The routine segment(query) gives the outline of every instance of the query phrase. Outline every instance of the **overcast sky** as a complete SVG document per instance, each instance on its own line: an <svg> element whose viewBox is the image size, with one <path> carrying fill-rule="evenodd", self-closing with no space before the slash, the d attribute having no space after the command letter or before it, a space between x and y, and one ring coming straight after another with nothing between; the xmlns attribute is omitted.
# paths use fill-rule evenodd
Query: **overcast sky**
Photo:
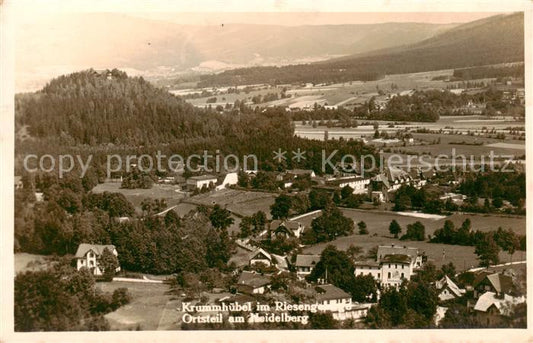
<svg viewBox="0 0 533 343"><path fill-rule="evenodd" d="M491 12L475 12L471 13L467 12L460 13L440 12L427 12L423 13L419 12L415 13L411 12L403 13L377 12L355 12L347 13L313 12L285 13L287 12L269 13L198 13L152 13L128 13L132 15L146 18L163 20L181 24L205 24L214 25L226 23L266 24L296 26L299 25L327 25L350 24L365 24L389 22L409 22L440 23L463 23L491 16L499 13Z"/></svg>
<svg viewBox="0 0 533 343"><path fill-rule="evenodd" d="M82 12L109 12L120 13L147 18L164 20L182 24L205 24L240 23L294 25L356 24L392 22L457 23L464 23L504 12L511 12L523 9L523 0L508 0L504 2L499 0L425 0L421 1L403 0L248 0L149 0L3 0L5 7L13 9L14 15L22 21L30 20L50 14Z"/></svg>

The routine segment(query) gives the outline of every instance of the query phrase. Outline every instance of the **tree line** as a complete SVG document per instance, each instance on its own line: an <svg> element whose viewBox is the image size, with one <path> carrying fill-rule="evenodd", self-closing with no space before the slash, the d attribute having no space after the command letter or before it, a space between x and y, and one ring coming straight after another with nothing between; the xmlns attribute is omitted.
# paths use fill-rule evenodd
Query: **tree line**
<svg viewBox="0 0 533 343"><path fill-rule="evenodd" d="M70 265L68 260L58 259L50 269L39 271L29 271L17 274L15 278L14 295L14 311L15 331L98 331L109 330L109 324L103 315L113 311L130 302L131 296L127 288L118 288L111 294L100 292L95 287L95 281L91 273L86 268L78 271Z"/></svg>

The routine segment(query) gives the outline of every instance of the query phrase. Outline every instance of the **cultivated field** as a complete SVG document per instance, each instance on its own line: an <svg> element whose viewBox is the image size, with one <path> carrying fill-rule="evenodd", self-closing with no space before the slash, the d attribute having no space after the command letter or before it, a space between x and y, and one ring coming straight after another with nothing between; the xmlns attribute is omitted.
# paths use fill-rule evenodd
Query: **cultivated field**
<svg viewBox="0 0 533 343"><path fill-rule="evenodd" d="M449 140L461 141L463 140L470 142L471 139L485 142L486 138L475 136L472 137L467 135L468 131L475 132L481 132L484 128L490 131L494 130L498 133L508 133L507 128L511 127L524 129L525 125L524 121L516 120L512 117L492 118L476 115L469 115L467 116L454 116L442 117L436 122L411 122L407 123L388 121L371 121L379 124L379 131L393 135L398 131L409 129L413 131L417 129L426 129L434 131L442 130L444 133L451 130L461 132L461 135L431 134L423 134L422 138L431 137L430 142L440 137L449 137ZM371 142L375 129L372 125L361 125L355 128L331 127L321 126L313 127L311 122L307 122L304 126L301 121L295 121L295 135L305 138L323 140L325 131L327 131L329 139L342 137L346 139L353 138L355 139L364 137ZM502 140L491 139L487 139L487 142L493 143L500 142ZM515 144L525 145L524 141L516 141ZM416 138L421 134L412 134Z"/></svg>
<svg viewBox="0 0 533 343"><path fill-rule="evenodd" d="M316 103L322 105L335 105L349 108L369 100L373 96L378 96L377 89L387 92L398 93L414 89L442 89L451 84L440 80L431 80L436 76L449 76L453 74L453 69L444 70L417 73L388 75L378 81L356 81L326 85L322 84L313 86L309 85L302 86L286 85L275 87L264 86L256 88L247 93L243 92L239 94L224 94L216 95L217 99L215 103L207 104L206 100L212 96L186 100L192 104L199 107L233 104L236 100L245 101L251 101L252 97L272 93L280 94L283 88L287 88L286 94L292 97L259 104L262 106L280 106L299 107L312 106ZM186 94L182 91L170 91L176 94ZM211 87L203 90L212 91ZM218 90L225 91L226 87ZM202 88L194 91L201 92ZM394 83L395 88L391 89Z"/></svg>
<svg viewBox="0 0 533 343"><path fill-rule="evenodd" d="M249 216L259 211L264 211L268 218L270 215L270 207L273 203L277 195L272 193L271 193L225 189L211 193L206 193L188 198L186 201L194 204L211 206L217 204L240 216Z"/></svg>
<svg viewBox="0 0 533 343"><path fill-rule="evenodd" d="M104 182L106 183L99 184L91 190L95 193L111 192L116 193L122 193L135 207L137 211L141 211L140 206L141 202L146 198L159 199L165 199L169 207L179 204L181 199L184 198L184 193L180 190L179 186L173 185L154 184L152 188L148 189L120 189L121 182Z"/></svg>
<svg viewBox="0 0 533 343"><path fill-rule="evenodd" d="M128 304L111 313L106 314L105 317L109 322L112 330L170 330L179 328L178 317L176 309L178 305L178 300L175 300L172 295L167 294L169 290L168 285L164 284L147 283L125 282L101 282L97 283L96 287L104 292L112 293L116 289L122 287L127 287L132 296L132 301Z"/></svg>

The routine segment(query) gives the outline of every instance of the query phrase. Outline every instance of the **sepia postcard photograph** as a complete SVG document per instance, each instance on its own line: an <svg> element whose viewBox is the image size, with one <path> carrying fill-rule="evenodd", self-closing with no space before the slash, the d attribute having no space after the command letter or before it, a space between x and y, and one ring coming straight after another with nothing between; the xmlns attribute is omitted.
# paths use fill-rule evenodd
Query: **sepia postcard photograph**
<svg viewBox="0 0 533 343"><path fill-rule="evenodd" d="M532 337L528 329L526 182L526 111L531 112L531 2L513 1L506 6L493 1L472 5L436 1L415 5L404 0L358 4L345 1L187 2L181 1L0 1L2 60L2 129L4 198L2 202L2 341L152 341L170 339L241 342L253 339L307 341L342 339L394 341L456 340L525 342Z"/></svg>

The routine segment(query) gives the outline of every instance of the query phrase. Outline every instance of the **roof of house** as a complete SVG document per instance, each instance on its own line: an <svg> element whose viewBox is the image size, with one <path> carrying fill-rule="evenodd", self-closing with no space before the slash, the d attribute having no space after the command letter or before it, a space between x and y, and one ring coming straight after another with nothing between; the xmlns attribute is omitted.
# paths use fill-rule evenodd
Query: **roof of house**
<svg viewBox="0 0 533 343"><path fill-rule="evenodd" d="M498 298L494 292L487 292L479 297L473 309L477 311L485 312L493 305L497 308L501 315L510 315L512 312L512 306L525 302L525 297L513 297L509 295L505 294L503 298Z"/></svg>
<svg viewBox="0 0 533 343"><path fill-rule="evenodd" d="M239 277L238 281L238 285L242 285L249 286L255 288L257 288L270 284L271 280L270 277L252 272L244 271L243 271Z"/></svg>
<svg viewBox="0 0 533 343"><path fill-rule="evenodd" d="M390 188L390 184L389 181L386 176L382 174L377 174L373 179L373 181L378 182L382 182L385 186L386 188Z"/></svg>
<svg viewBox="0 0 533 343"><path fill-rule="evenodd" d="M286 257L274 254L271 254L272 258L275 260L276 264L276 266L280 269L288 269L288 263Z"/></svg>
<svg viewBox="0 0 533 343"><path fill-rule="evenodd" d="M403 180L407 180L411 179L411 175L399 167L392 166L385 169L385 175L389 181Z"/></svg>
<svg viewBox="0 0 533 343"><path fill-rule="evenodd" d="M443 278L436 283L437 289L443 289L446 287L448 287L450 291L458 297L462 296L466 291L465 290L460 288L446 275Z"/></svg>
<svg viewBox="0 0 533 343"><path fill-rule="evenodd" d="M229 296L224 297L218 300L218 302L223 303L236 303L234 302L244 303L257 300L253 297L253 296L245 294L239 293L238 294L234 294Z"/></svg>
<svg viewBox="0 0 533 343"><path fill-rule="evenodd" d="M300 222L294 221L288 220L290 221L277 220L273 220L270 224L270 230L274 230L280 227L284 227L290 230L298 230L301 224Z"/></svg>
<svg viewBox="0 0 533 343"><path fill-rule="evenodd" d="M82 258L86 255L88 251L92 250L93 251L98 255L102 254L105 248L106 248L111 252L116 249L114 245L103 245L93 244L81 243L78 247L78 248L75 255L76 258Z"/></svg>
<svg viewBox="0 0 533 343"><path fill-rule="evenodd" d="M409 256L412 260L416 258L419 254L417 248L402 246L391 245L389 246L380 246L379 245L377 254L378 260L381 260L381 258L387 255L397 255L397 254Z"/></svg>
<svg viewBox="0 0 533 343"><path fill-rule="evenodd" d="M270 224L270 229L272 230L276 229L283 224L283 220L275 219L277 220L272 220Z"/></svg>
<svg viewBox="0 0 533 343"><path fill-rule="evenodd" d="M268 260L272 260L272 256L267 252L264 249L260 248L253 251L249 254L249 260L254 259L257 255L261 254L265 256Z"/></svg>
<svg viewBox="0 0 533 343"><path fill-rule="evenodd" d="M317 296L316 297L319 302L326 300L341 299L351 298L351 295L347 293L341 289L335 286L330 284L325 284L327 285L320 285L316 287L317 292Z"/></svg>
<svg viewBox="0 0 533 343"><path fill-rule="evenodd" d="M326 181L326 184L331 185L339 185L354 182L361 182L369 179L358 176L354 176L354 177L345 178L341 178L332 180Z"/></svg>
<svg viewBox="0 0 533 343"><path fill-rule="evenodd" d="M281 225L274 228L272 228L272 233L277 234L284 232L291 236L293 233L291 229L287 228L287 226L285 225Z"/></svg>
<svg viewBox="0 0 533 343"><path fill-rule="evenodd" d="M499 273L495 273L487 275L479 279L476 279L477 282L474 283L474 288L480 283L486 279L487 279L498 293L502 292L505 293L509 292L512 288L513 284L512 277Z"/></svg>
<svg viewBox="0 0 533 343"><path fill-rule="evenodd" d="M316 265L320 259L320 255L307 255L297 254L296 259L295 266L300 267L311 267Z"/></svg>
<svg viewBox="0 0 533 343"><path fill-rule="evenodd" d="M369 260L365 261L355 261L354 264L356 266L366 266L375 267L379 267L380 265L379 263L373 260Z"/></svg>
<svg viewBox="0 0 533 343"><path fill-rule="evenodd" d="M300 228L301 224L300 222L292 221L286 221L284 224L287 228L292 230L296 230Z"/></svg>
<svg viewBox="0 0 533 343"><path fill-rule="evenodd" d="M297 175L311 175L315 172L313 170L297 169L293 169L291 170L287 170L286 172L290 174Z"/></svg>
<svg viewBox="0 0 533 343"><path fill-rule="evenodd" d="M410 256L403 254L389 254L382 257L381 260L382 263L399 263L410 264L412 260Z"/></svg>
<svg viewBox="0 0 533 343"><path fill-rule="evenodd" d="M188 178L188 180L198 181L213 180L217 180L217 177L212 175L201 175L199 176L193 176Z"/></svg>

